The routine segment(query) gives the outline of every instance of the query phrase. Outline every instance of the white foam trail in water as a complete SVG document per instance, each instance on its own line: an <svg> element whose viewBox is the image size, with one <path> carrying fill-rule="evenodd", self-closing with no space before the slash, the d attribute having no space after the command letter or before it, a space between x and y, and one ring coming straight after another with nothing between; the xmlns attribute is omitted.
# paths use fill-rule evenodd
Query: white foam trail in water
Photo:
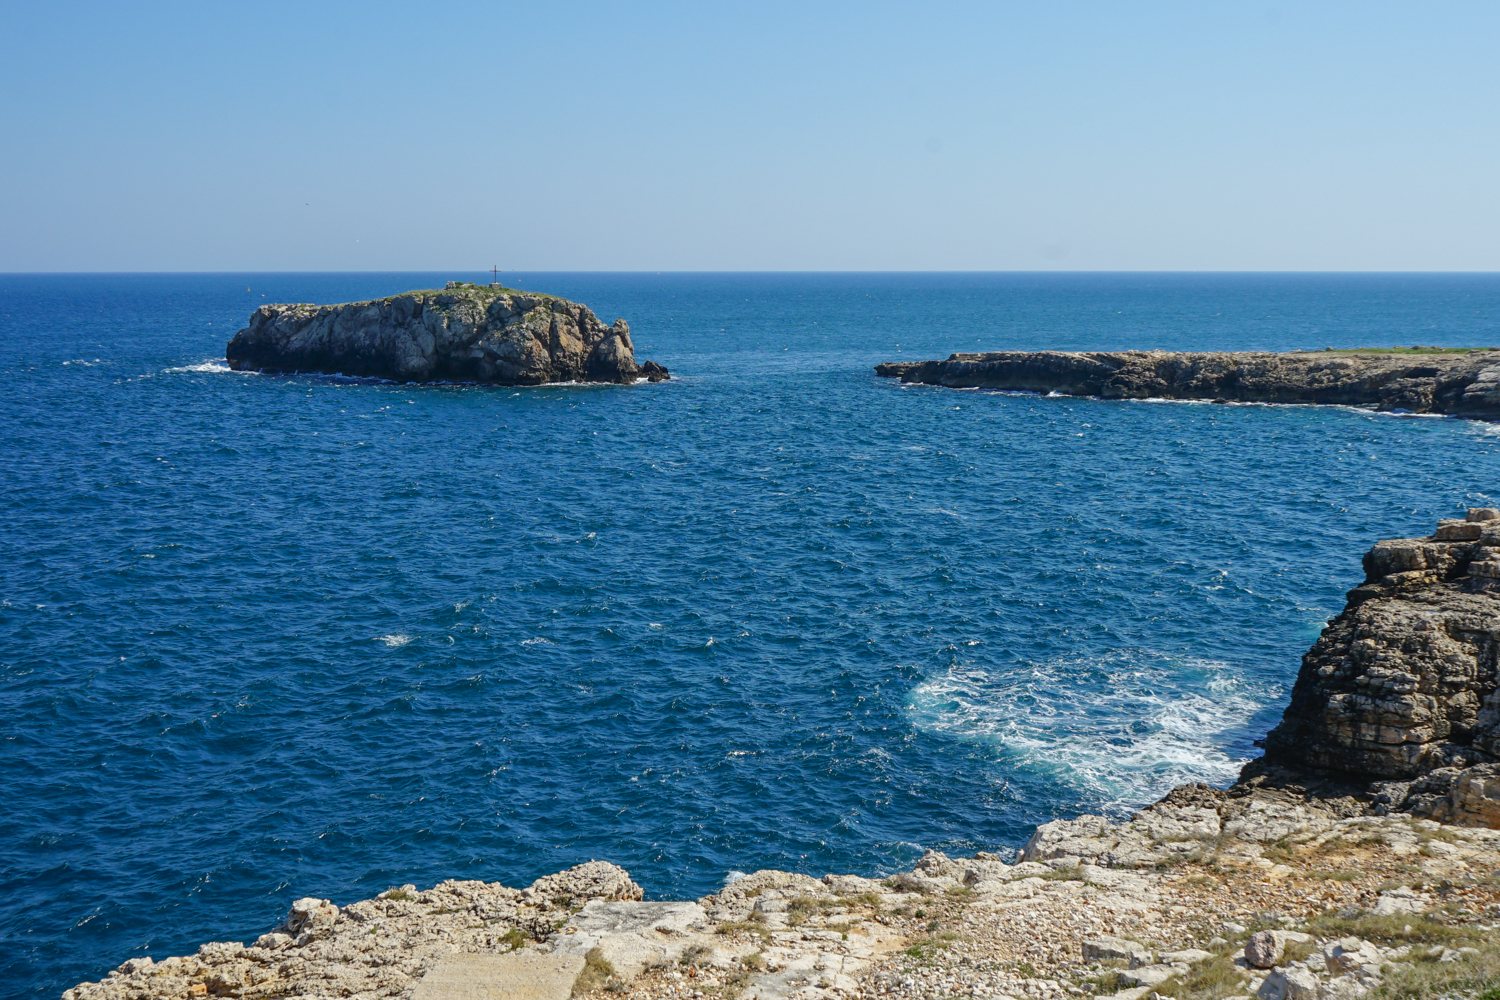
<svg viewBox="0 0 1500 1000"><path fill-rule="evenodd" d="M1000 746L1020 770L1075 788L1090 807L1118 814L1148 803L1178 784L1194 781L1223 785L1232 782L1248 757L1250 733L1244 728L1257 711L1283 693L1278 685L1252 682L1227 664L1190 657L1173 657L1141 650L1126 650L1095 657L1065 658L998 671L961 664L913 689L908 706L916 726L926 731Z"/></svg>
<svg viewBox="0 0 1500 1000"><path fill-rule="evenodd" d="M196 364L174 367L164 369L164 373L219 373L254 374L243 372L234 372L224 360L210 359Z"/></svg>
<svg viewBox="0 0 1500 1000"><path fill-rule="evenodd" d="M377 641L383 642L389 647L394 648L398 648L407 644L414 640L411 636L403 634L390 634L381 637L377 637Z"/></svg>

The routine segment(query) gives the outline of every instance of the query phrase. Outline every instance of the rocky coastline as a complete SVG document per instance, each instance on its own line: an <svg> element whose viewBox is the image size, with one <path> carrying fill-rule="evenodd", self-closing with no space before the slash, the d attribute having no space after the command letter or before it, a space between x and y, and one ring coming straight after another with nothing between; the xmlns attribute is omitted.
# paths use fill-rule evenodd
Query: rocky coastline
<svg viewBox="0 0 1500 1000"><path fill-rule="evenodd" d="M587 306L550 295L451 281L444 290L416 291L377 300L334 305L282 304L262 305L226 345L226 360L233 371L298 372L381 378L404 382L446 381L522 385L568 382L628 383L667 380L669 371L653 362L636 363L628 324L622 318L606 328Z"/></svg>
<svg viewBox="0 0 1500 1000"><path fill-rule="evenodd" d="M1285 717L1232 788L1184 785L1123 822L1088 815L1044 824L1014 853L955 858L929 850L911 870L879 878L758 871L696 901L650 902L622 868L595 860L517 889L478 881L447 881L423 892L409 884L342 907L316 897L297 900L285 920L253 942L204 943L192 956L130 959L105 979L68 989L63 1000L149 1000L214 996L264 1000L283 997L554 998L590 995L683 1000L722 997L846 1000L858 997L1161 1000L1336 1000L1500 997L1500 509L1476 508L1422 538L1381 541L1364 557L1365 578L1305 656Z"/></svg>
<svg viewBox="0 0 1500 1000"><path fill-rule="evenodd" d="M1124 399L1156 398L1232 402L1342 405L1493 420L1500 419L1500 349L1464 352L1411 354L1330 352L1189 352L1143 351L1110 352L1018 351L953 354L947 359L877 364L875 373L907 383Z"/></svg>

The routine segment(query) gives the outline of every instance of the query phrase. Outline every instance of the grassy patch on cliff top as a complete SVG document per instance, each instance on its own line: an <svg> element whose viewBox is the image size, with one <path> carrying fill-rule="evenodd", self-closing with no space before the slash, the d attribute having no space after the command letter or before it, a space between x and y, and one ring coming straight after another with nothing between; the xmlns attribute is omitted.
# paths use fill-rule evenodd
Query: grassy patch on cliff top
<svg viewBox="0 0 1500 1000"><path fill-rule="evenodd" d="M1299 350L1291 353L1327 353L1347 355L1415 355L1484 353L1500 349L1496 347L1452 347L1411 345L1407 346L1347 348L1336 348L1326 347L1320 350Z"/></svg>
<svg viewBox="0 0 1500 1000"><path fill-rule="evenodd" d="M1500 1000L1500 945L1482 941L1476 950L1479 954L1470 954L1456 961L1443 962L1430 959L1386 966L1387 978L1373 996L1379 1000L1437 1000L1441 998L1470 997L1479 1000Z"/></svg>
<svg viewBox="0 0 1500 1000"><path fill-rule="evenodd" d="M384 297L378 301L384 301L409 295L424 296L440 295L444 294L465 296L489 300L502 295L525 295L545 299L560 299L559 296L507 287L484 284L461 282L454 288L417 289Z"/></svg>

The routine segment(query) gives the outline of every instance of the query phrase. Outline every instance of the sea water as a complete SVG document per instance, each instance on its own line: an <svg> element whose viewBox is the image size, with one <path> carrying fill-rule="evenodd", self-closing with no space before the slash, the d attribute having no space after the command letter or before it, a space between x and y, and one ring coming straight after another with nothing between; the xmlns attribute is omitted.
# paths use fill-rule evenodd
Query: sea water
<svg viewBox="0 0 1500 1000"><path fill-rule="evenodd" d="M1183 781L1228 783L1281 712L1302 653L1361 578L1360 555L1376 538L1428 533L1435 520L1500 497L1495 425L1330 408L1107 401L904 386L872 375L874 363L988 349L1266 349L1500 342L1500 277L1436 275L504 275L509 284L561 294L631 323L639 357L668 365L672 382L629 386L477 387L231 373L223 345L261 302L348 302L472 274L0 276L3 520L0 536L0 993L46 997L135 955L191 953L201 941L253 939L309 894L344 903L402 884L478 878L514 885L594 857L622 864L653 898L699 896L756 867L877 875L908 866L924 851L1014 850L1036 823L1086 811L1120 816Z"/></svg>

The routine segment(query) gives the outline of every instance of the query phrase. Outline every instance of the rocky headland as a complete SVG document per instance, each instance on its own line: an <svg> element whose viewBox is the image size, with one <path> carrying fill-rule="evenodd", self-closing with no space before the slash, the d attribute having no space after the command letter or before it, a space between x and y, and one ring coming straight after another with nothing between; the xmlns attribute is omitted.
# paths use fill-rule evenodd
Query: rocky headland
<svg viewBox="0 0 1500 1000"><path fill-rule="evenodd" d="M1500 420L1500 349L1463 352L1410 354L1347 352L1184 352L1150 351L1103 352L1023 351L953 354L945 360L886 363L876 366L876 374L910 383L1124 399L1156 398L1271 403L1330 404Z"/></svg>
<svg viewBox="0 0 1500 1000"><path fill-rule="evenodd" d="M1284 719L1264 740L1266 752L1228 790L1188 784L1122 822L1089 815L1046 823L1016 852L955 857L929 850L911 870L877 878L761 870L697 901L648 902L624 869L596 860L517 889L478 881L447 881L423 892L409 884L342 907L317 897L297 900L283 922L252 942L205 943L192 956L130 959L105 979L68 989L63 1000L149 1000L202 997L561 998L595 993L656 1000L721 997L839 1000L861 997L1159 1000L1425 1000L1500 997L1500 514L1484 507L1440 524L1432 536L1378 542L1364 558L1365 578L1305 657Z"/></svg>
<svg viewBox="0 0 1500 1000"><path fill-rule="evenodd" d="M606 328L588 307L555 296L452 281L444 290L416 291L377 300L335 305L281 304L261 306L227 345L226 358L232 370L334 374L409 382L445 381L524 385L564 382L631 383L641 379L658 382L669 377L666 368L649 361L637 364L627 322L621 318Z"/></svg>

